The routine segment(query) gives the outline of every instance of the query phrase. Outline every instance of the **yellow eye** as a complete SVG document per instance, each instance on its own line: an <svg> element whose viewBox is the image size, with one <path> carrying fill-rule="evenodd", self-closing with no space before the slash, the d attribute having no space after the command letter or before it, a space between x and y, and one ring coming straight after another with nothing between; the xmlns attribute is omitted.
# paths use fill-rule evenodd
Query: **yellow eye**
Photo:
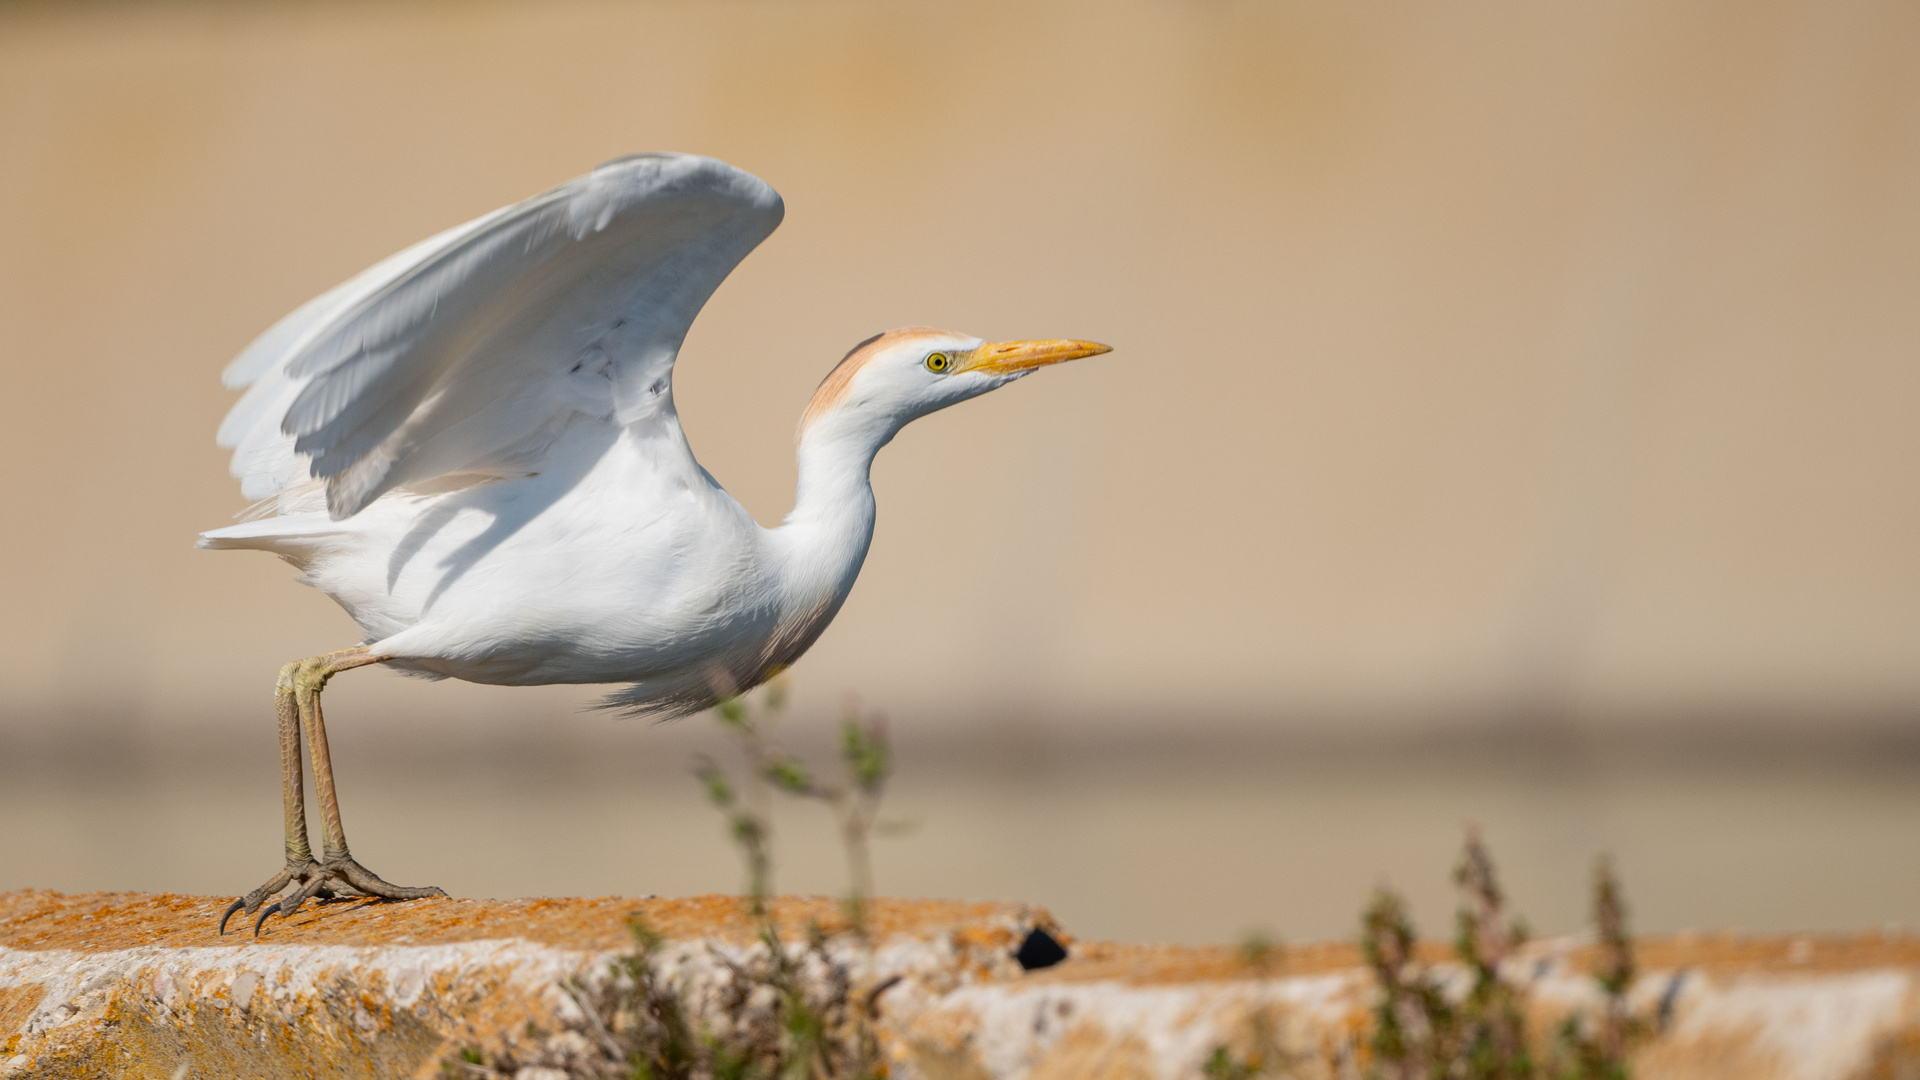
<svg viewBox="0 0 1920 1080"><path fill-rule="evenodd" d="M926 369L934 373L943 373L950 367L950 359L946 354L936 352L928 356L925 362Z"/></svg>

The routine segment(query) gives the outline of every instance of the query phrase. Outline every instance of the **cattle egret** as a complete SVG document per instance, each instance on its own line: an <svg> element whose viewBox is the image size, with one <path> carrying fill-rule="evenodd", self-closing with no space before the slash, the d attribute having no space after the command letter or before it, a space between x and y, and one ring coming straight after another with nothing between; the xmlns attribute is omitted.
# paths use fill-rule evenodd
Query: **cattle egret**
<svg viewBox="0 0 1920 1080"><path fill-rule="evenodd" d="M259 501L249 521L201 534L201 547L270 550L347 610L366 636L360 645L286 664L275 688L284 788L285 867L226 911L285 916L312 897L357 894L396 900L446 895L438 888L393 886L353 860L344 839L319 697L341 671L374 664L487 684L624 683L607 704L662 719L694 713L761 683L798 658L821 634L847 597L870 545L876 514L869 469L876 452L913 419L1005 385L1043 366L1109 351L1105 345L1070 339L989 343L965 334L924 328L899 329L862 341L822 381L799 422L796 505L779 528L764 529L694 460L673 405L672 366L694 316L732 268L780 224L784 203L767 183L716 160L666 153L619 158L573 181L420 242L292 312L250 345L223 373L227 386L248 388L218 430L246 496ZM323 848L317 859L309 848L302 788L303 729L321 808Z"/></svg>

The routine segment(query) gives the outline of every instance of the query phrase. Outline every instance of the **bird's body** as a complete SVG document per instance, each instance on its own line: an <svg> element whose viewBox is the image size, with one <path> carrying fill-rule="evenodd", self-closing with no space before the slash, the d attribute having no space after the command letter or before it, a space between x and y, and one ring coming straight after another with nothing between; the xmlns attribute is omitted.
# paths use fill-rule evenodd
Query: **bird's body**
<svg viewBox="0 0 1920 1080"><path fill-rule="evenodd" d="M765 529L696 462L676 423L646 435L585 421L561 429L539 474L490 480L443 493L389 493L349 519L334 522L322 505L207 533L207 546L263 548L284 556L351 614L375 650L406 670L493 684L630 683L624 702L669 711L758 684L774 666L789 664L815 639L848 594L865 554L874 521L870 489L814 518Z"/></svg>
<svg viewBox="0 0 1920 1080"><path fill-rule="evenodd" d="M238 903L250 912L289 881L300 886L277 909L337 886L399 899L438 891L390 887L350 860L340 830L318 693L333 673L372 663L492 684L625 683L608 704L661 718L692 713L754 686L796 659L817 639L848 596L872 539L876 507L868 475L875 454L910 420L1006 384L1039 367L1107 350L1089 342L1054 340L992 344L954 332L909 327L863 341L828 374L801 419L796 507L779 528L762 528L694 459L674 408L671 370L693 317L735 264L776 228L784 212L778 194L759 180L713 159L659 154L618 159L579 179L421 242L297 310L260 337L226 371L227 384L249 388L219 431L244 489L264 515L202 535L202 547L262 549L283 556L350 613L367 637L361 645L286 666L278 692L288 834L287 869ZM327 829L325 856L316 863L307 848L299 755L305 726Z"/></svg>

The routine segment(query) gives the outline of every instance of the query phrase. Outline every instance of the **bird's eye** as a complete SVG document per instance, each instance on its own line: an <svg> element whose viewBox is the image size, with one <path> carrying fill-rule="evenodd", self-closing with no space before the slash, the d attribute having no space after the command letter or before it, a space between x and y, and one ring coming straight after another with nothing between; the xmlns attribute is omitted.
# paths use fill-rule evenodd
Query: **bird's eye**
<svg viewBox="0 0 1920 1080"><path fill-rule="evenodd" d="M946 354L937 352L928 356L925 362L926 369L934 373L943 373L950 367L950 359Z"/></svg>

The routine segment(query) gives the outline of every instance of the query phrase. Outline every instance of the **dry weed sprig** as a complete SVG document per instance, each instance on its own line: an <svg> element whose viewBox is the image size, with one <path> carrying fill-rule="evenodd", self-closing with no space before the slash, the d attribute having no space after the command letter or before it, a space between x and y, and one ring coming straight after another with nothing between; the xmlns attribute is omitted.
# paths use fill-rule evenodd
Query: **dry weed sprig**
<svg viewBox="0 0 1920 1080"><path fill-rule="evenodd" d="M675 974L666 939L636 914L629 921L635 948L596 983L573 982L563 987L580 1016L557 1033L529 1031L527 1038L490 1056L468 1047L441 1066L448 1077L507 1078L530 1066L585 1080L877 1080L887 1072L877 1035L878 999L898 978L875 981L863 913L873 885L867 842L892 763L883 719L848 718L841 735L847 781L831 785L816 782L801 761L777 748L767 733L785 708L784 686L776 680L755 704L735 697L715 708L718 721L739 742L746 756L748 781L740 785L713 758L698 757L695 770L710 800L726 817L731 838L743 855L758 947L740 954L709 945L703 961L726 969L728 979L698 986ZM773 883L772 804L774 790L827 802L838 818L850 865L849 928L856 948L835 950L836 933L811 922L801 943L782 942L768 902Z"/></svg>
<svg viewBox="0 0 1920 1080"><path fill-rule="evenodd" d="M1505 896L1498 884L1492 860L1476 828L1470 827L1454 877L1465 902L1457 913L1455 951L1469 969L1473 980L1459 1015L1458 1054L1464 1058L1466 1076L1475 1080L1525 1080L1534 1074L1532 1054L1528 1044L1521 991L1503 976L1502 967L1514 950L1526 941L1527 931L1520 919L1505 920Z"/></svg>
<svg viewBox="0 0 1920 1080"><path fill-rule="evenodd" d="M1374 975L1380 996L1375 1005L1371 1046L1377 1075L1389 1080L1425 1080L1429 1077L1446 1075L1444 1064L1453 1056L1452 1036L1458 1020L1439 979L1416 960L1414 948L1417 936L1403 899L1390 889L1379 887L1363 913L1361 944L1364 959Z"/></svg>
<svg viewBox="0 0 1920 1080"><path fill-rule="evenodd" d="M1450 993L1441 976L1414 956L1416 934L1403 900L1387 888L1379 889L1363 915L1361 945L1378 987L1371 1044L1374 1076L1389 1080L1528 1080L1543 1076L1558 1080L1627 1080L1627 1058L1647 1029L1646 1021L1633 1015L1624 997L1635 972L1620 887L1609 863L1602 860L1595 872L1594 915L1600 946L1594 977L1604 997L1597 1018L1575 1014L1558 1027L1540 1056L1526 1025L1528 986L1505 969L1529 935L1521 920L1509 917L1492 858L1477 831L1470 829L1454 877L1464 901L1457 912L1454 951L1469 977L1463 993Z"/></svg>
<svg viewBox="0 0 1920 1080"><path fill-rule="evenodd" d="M843 905L849 924L858 934L865 931L867 902L873 894L871 841L893 760L886 719L881 713L862 714L851 702L840 728L840 754L844 777L836 781L822 781L798 758L778 747L768 733L785 708L784 681L776 679L764 690L757 713L744 698L731 698L715 709L724 728L740 743L751 779L742 792L719 764L704 756L697 759L696 774L706 787L710 799L728 818L730 830L747 863L749 891L756 915L763 915L764 898L771 892L771 791L821 802L833 812L847 861L849 886Z"/></svg>
<svg viewBox="0 0 1920 1080"><path fill-rule="evenodd" d="M1627 1056L1650 1035L1653 1026L1647 1017L1634 1015L1625 998L1636 971L1622 891L1610 859L1603 857L1596 862L1593 881L1593 913L1597 942L1597 953L1593 975L1604 999L1597 1018L1571 1015L1556 1032L1550 1060L1554 1080L1625 1080L1629 1075Z"/></svg>

